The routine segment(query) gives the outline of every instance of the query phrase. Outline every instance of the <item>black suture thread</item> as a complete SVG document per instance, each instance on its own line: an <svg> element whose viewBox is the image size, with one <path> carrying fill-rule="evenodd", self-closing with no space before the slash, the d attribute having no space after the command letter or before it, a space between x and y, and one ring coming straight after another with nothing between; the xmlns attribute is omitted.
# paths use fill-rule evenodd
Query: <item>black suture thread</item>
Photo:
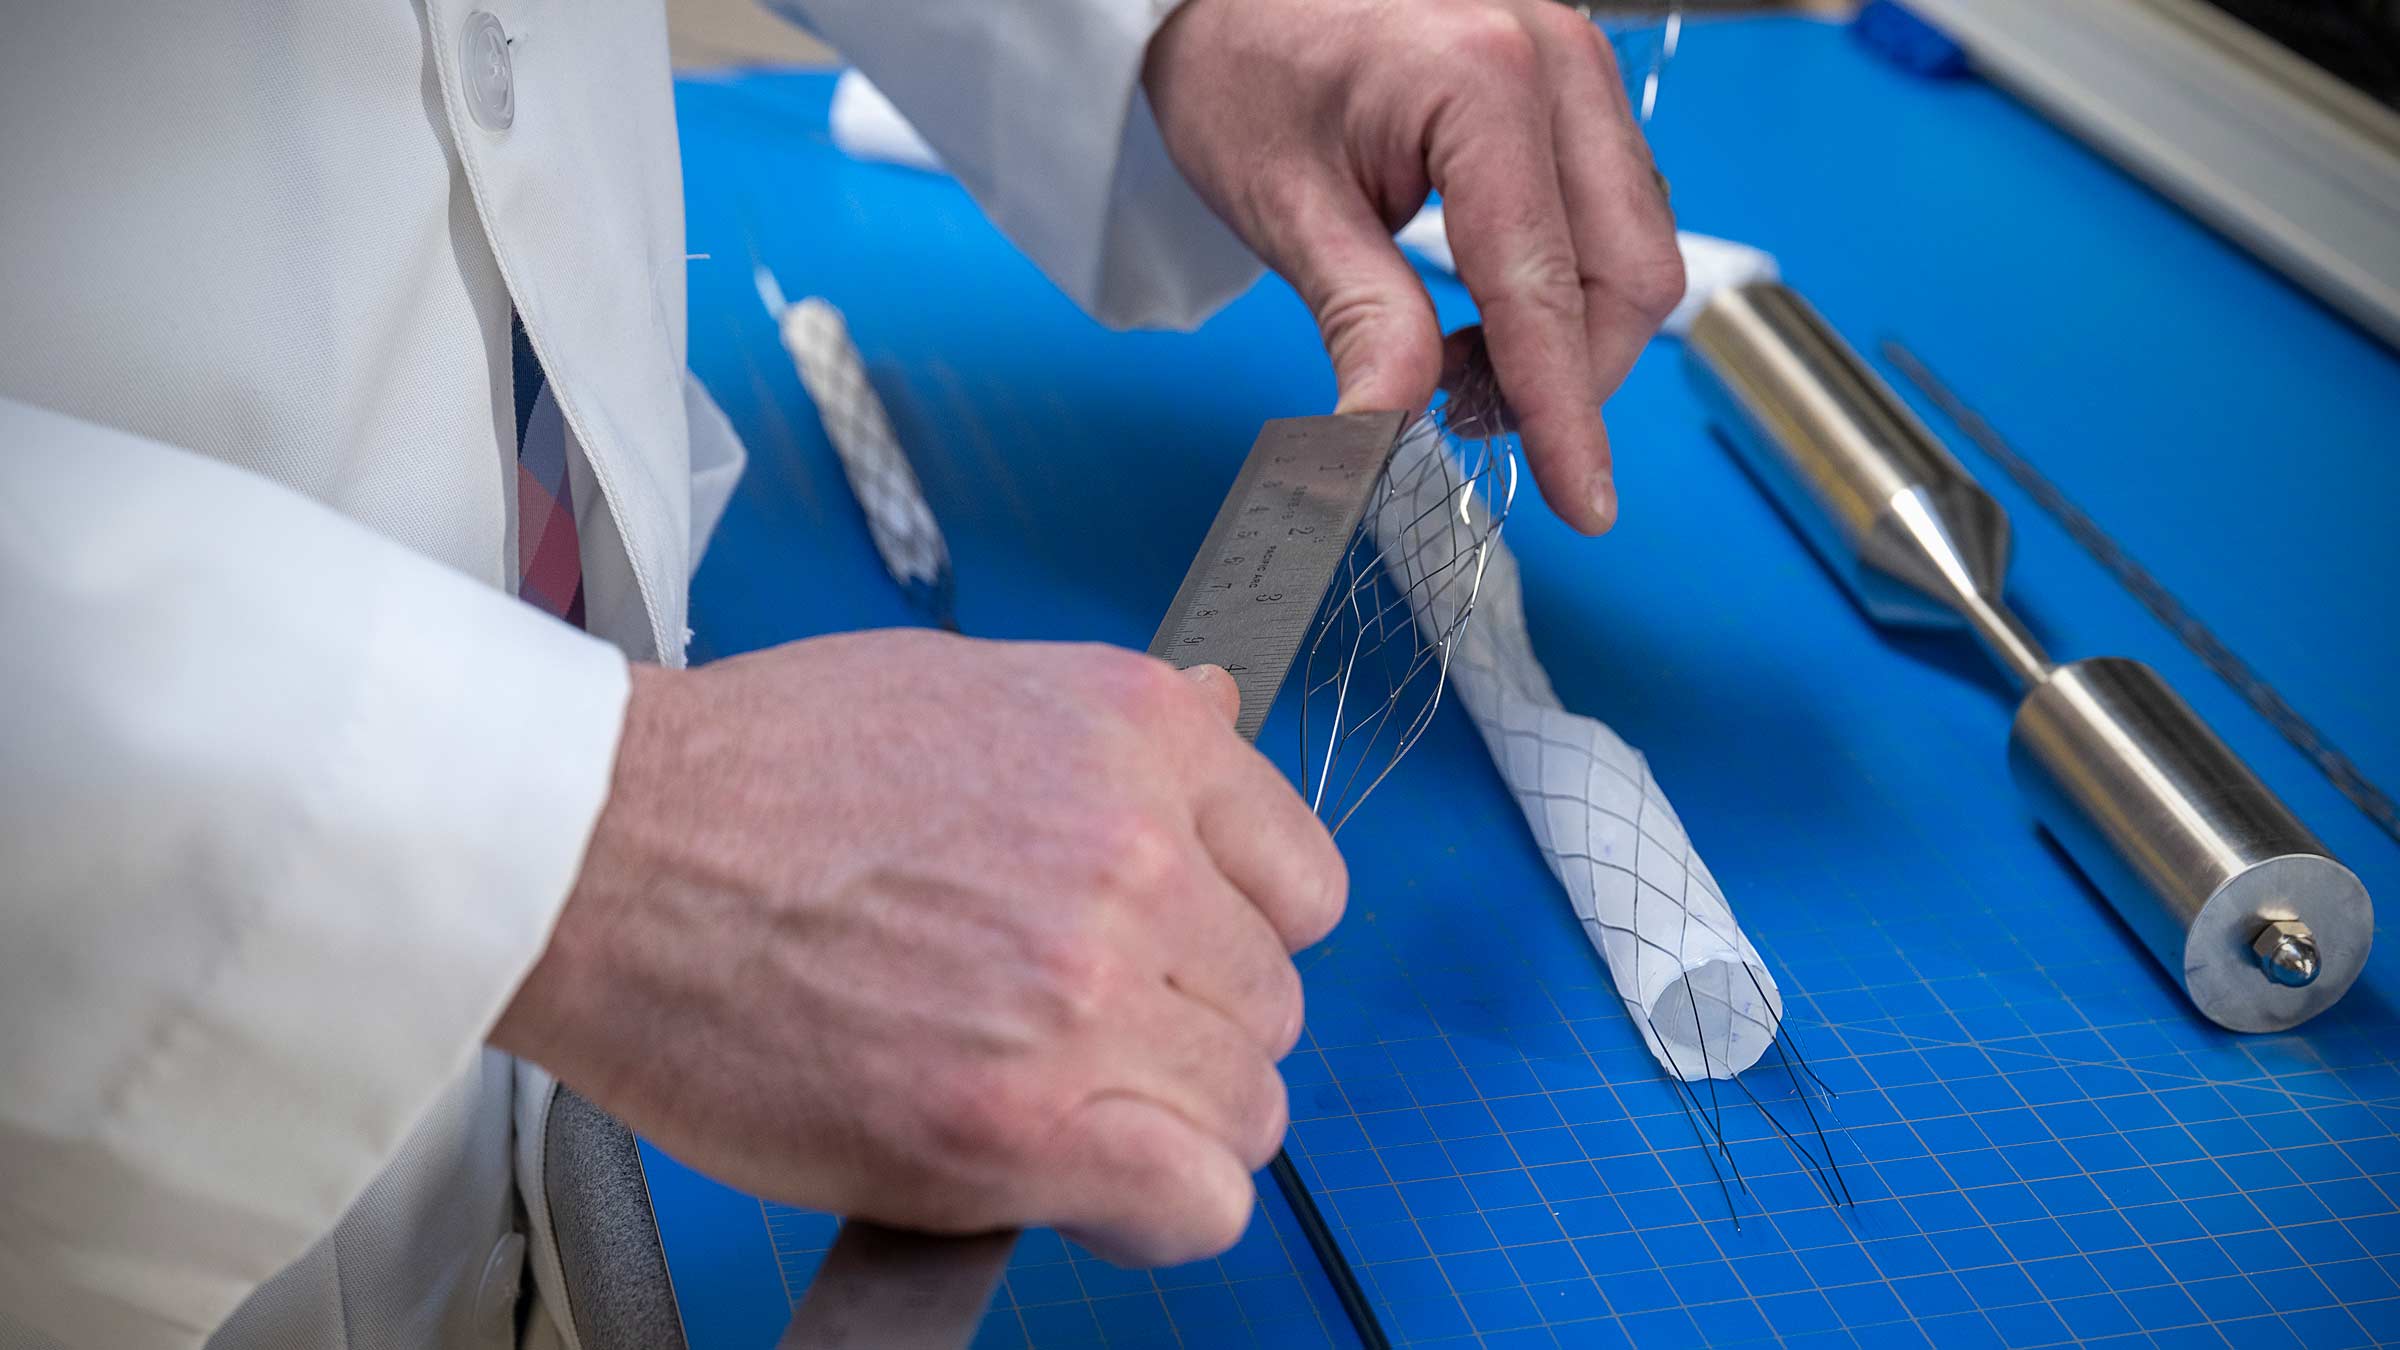
<svg viewBox="0 0 2400 1350"><path fill-rule="evenodd" d="M1707 1129L1702 1128L1704 1113L1699 1109L1697 1095L1691 1089L1672 1052L1658 1033L1654 1022L1645 1010L1644 1022L1659 1053L1665 1055L1670 1071L1670 1083L1676 1091L1676 1098L1695 1134L1718 1185L1728 1213L1738 1231L1741 1225L1738 1209L1716 1160L1716 1152L1709 1147L1710 1131L1714 1132L1717 1150L1722 1150L1729 1165L1733 1160L1719 1123L1712 1121Z"/></svg>
<svg viewBox="0 0 2400 1350"><path fill-rule="evenodd" d="M1790 1044L1790 1054L1798 1060L1801 1068L1825 1093L1829 1101L1838 1100L1838 1095L1814 1070L1799 1047L1797 1040L1793 1039ZM1772 1007L1772 1001L1768 1000L1763 988L1759 983L1757 971L1745 963L1744 968L1762 1002ZM1779 1010L1776 1014L1777 1038L1781 1040L1781 1030L1784 1020Z"/></svg>
<svg viewBox="0 0 2400 1350"><path fill-rule="evenodd" d="M1785 1056L1784 1041L1780 1034L1775 1042L1779 1058L1783 1058L1787 1074L1794 1083L1796 1092L1825 1152L1825 1157L1835 1182L1840 1186L1843 1202L1855 1207L1855 1199L1840 1168L1832 1145L1823 1125L1807 1095L1807 1085L1791 1072L1791 1059ZM1799 1055L1796 1041L1791 1044L1791 1055Z"/></svg>
<svg viewBox="0 0 2400 1350"><path fill-rule="evenodd" d="M1824 1173L1823 1165L1774 1114L1763 1100L1738 1076L1733 1080L1735 1085L1784 1140L1789 1150L1799 1156L1824 1195L1829 1205L1839 1203Z"/></svg>
<svg viewBox="0 0 2400 1350"><path fill-rule="evenodd" d="M1791 1068L1791 1061L1782 1048L1783 1024L1778 1015L1774 1037L1769 1043L1775 1047L1816 1134L1823 1156L1822 1161L1810 1153L1802 1142L1773 1112L1766 1102L1737 1077L1734 1082L1785 1140L1788 1148L1807 1163L1829 1205L1851 1203L1846 1181L1841 1178L1831 1144L1807 1097L1807 1086Z"/></svg>
<svg viewBox="0 0 2400 1350"><path fill-rule="evenodd" d="M1836 1182L1840 1184L1845 1201L1855 1207L1855 1201L1845 1179L1842 1175L1830 1140L1807 1095L1807 1086L1791 1068L1795 1059L1804 1073L1827 1095L1829 1105L1839 1097L1810 1066L1796 1038L1788 1035L1786 1020L1779 1009L1775 1015L1775 1032L1770 1042L1776 1049L1817 1134ZM1767 1001L1756 971L1745 964L1745 970L1762 1001Z"/></svg>
<svg viewBox="0 0 2400 1350"><path fill-rule="evenodd" d="M1747 1194L1749 1189L1732 1154L1722 1127L1723 1110L1706 1044L1706 1030L1701 1020L1694 985L1695 971L1687 970L1682 979L1693 1018L1695 1035L1703 1058L1704 1077L1709 1084L1710 1108L1716 1122L1720 1146L1725 1149L1728 1165ZM1684 917L1684 933L1681 940L1688 946L1688 934L1691 923L1691 911L1688 897L1691 873L1688 865L1691 849L1686 838L1685 895L1682 901ZM1727 1035L1730 1051L1732 1036L1732 1009L1730 997L1719 1000L1726 1005L1728 1022Z"/></svg>

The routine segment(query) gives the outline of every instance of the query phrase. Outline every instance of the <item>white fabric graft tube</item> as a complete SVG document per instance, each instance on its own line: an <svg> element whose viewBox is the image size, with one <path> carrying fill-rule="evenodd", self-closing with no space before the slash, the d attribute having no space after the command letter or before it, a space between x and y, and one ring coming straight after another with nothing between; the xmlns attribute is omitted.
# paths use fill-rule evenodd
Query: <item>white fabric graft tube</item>
<svg viewBox="0 0 2400 1350"><path fill-rule="evenodd" d="M945 539L869 378L840 311L823 299L808 297L783 307L770 297L769 310L776 313L781 338L811 399L864 514L873 544L894 578L904 586L943 587L950 573L950 562ZM762 282L762 296L769 296L771 281Z"/></svg>
<svg viewBox="0 0 2400 1350"><path fill-rule="evenodd" d="M1471 717L1525 814L1534 836L1654 1056L1678 1079L1729 1078L1755 1064L1779 1034L1783 1004L1776 983L1738 924L1642 756L1600 721L1564 709L1530 643L1517 564L1501 540L1491 537L1478 586L1411 586L1407 597L1419 629L1426 634L1452 633L1462 605L1474 606L1473 619L1453 638L1447 684ZM1452 494L1457 472L1421 472L1427 456L1453 454L1432 419L1424 419L1402 441L1389 474L1396 490L1372 520L1377 545L1388 558L1445 554L1456 536L1481 539L1493 534L1479 498Z"/></svg>

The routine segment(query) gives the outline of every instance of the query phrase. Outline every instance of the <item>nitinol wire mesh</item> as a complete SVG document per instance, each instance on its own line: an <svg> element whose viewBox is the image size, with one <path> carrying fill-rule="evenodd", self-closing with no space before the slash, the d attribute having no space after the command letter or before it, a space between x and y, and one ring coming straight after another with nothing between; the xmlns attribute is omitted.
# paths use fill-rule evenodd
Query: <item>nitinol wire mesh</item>
<svg viewBox="0 0 2400 1350"><path fill-rule="evenodd" d="M1728 1105L1754 1104L1817 1178L1828 1199L1846 1199L1815 1077L1785 1033L1782 995L1642 756L1604 724L1563 707L1531 645L1516 562L1500 538L1517 486L1515 429L1478 333L1452 339L1460 360L1448 395L1397 447L1341 581L1330 596L1307 654L1302 720L1304 793L1337 831L1424 731L1448 689L1474 722L1646 1045L1668 1074L1734 1210L1733 1190L1745 1184L1722 1120ZM1786 1081L1779 1114L1740 1077L1772 1053Z"/></svg>

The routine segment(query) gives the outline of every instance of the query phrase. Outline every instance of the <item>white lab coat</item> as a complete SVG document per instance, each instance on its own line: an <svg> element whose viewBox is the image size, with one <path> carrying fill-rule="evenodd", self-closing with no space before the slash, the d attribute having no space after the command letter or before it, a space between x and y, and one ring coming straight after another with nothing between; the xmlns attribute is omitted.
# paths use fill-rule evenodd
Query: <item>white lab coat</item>
<svg viewBox="0 0 2400 1350"><path fill-rule="evenodd" d="M83 0L7 7L0 42L0 1347L408 1347L505 1344L520 1272L514 1208L529 1207L533 1274L554 1304L560 1291L537 1183L546 1079L481 1042L545 940L604 796L632 659L681 661L688 575L738 468L739 445L685 370L684 248L677 149L659 0L480 0L507 33L510 121L498 126L462 57L467 0L219 0L201 5ZM1141 50L1172 0L798 0L810 20L890 90L1011 235L1083 302L1115 321L1183 322L1247 284L1255 265L1172 172L1137 89ZM590 635L515 601L510 311L521 313L580 454L577 466Z"/></svg>

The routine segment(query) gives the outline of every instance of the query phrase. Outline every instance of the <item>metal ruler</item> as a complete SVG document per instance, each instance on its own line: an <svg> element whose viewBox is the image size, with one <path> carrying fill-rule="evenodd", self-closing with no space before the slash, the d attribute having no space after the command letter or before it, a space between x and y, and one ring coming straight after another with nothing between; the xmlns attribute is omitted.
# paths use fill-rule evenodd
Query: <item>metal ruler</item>
<svg viewBox="0 0 2400 1350"><path fill-rule="evenodd" d="M1150 645L1149 653L1181 668L1214 663L1233 675L1242 696L1236 731L1254 741L1364 516L1369 494L1392 453L1407 419L1396 412L1271 420L1265 424Z"/></svg>
<svg viewBox="0 0 2400 1350"><path fill-rule="evenodd" d="M1265 423L1148 650L1181 669L1211 663L1232 673L1242 698L1236 729L1247 741L1256 736L1309 632L1409 417L1396 412L1281 419ZM1014 1232L955 1237L910 1233L863 1221L846 1221L780 1343L784 1350L956 1350L972 1340L1013 1249ZM1290 1165L1279 1155L1278 1179L1284 1181Z"/></svg>

